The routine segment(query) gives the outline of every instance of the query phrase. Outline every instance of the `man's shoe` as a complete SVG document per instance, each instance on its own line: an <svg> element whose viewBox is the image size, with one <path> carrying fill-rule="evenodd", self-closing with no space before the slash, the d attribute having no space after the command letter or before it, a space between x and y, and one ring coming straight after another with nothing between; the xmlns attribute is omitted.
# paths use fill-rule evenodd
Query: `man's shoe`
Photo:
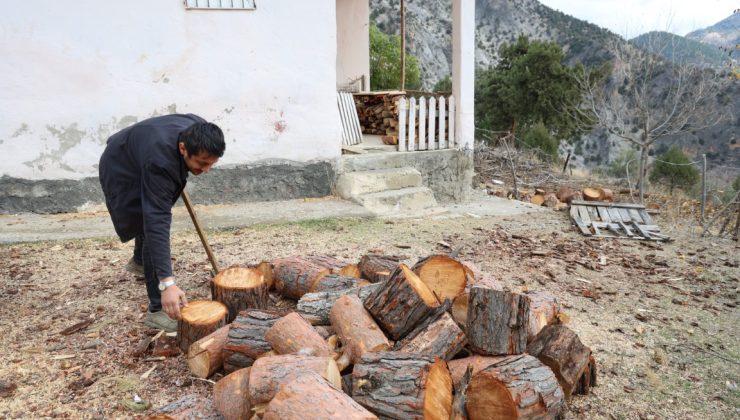
<svg viewBox="0 0 740 420"><path fill-rule="evenodd" d="M177 331L177 321L172 319L163 311L159 311L157 312L147 312L147 314L144 323L147 326L152 328L164 330L166 332L173 332Z"/></svg>
<svg viewBox="0 0 740 420"><path fill-rule="evenodd" d="M144 268L143 265L136 262L133 257L132 257L128 262L125 267L125 268L129 273L133 274L138 277L143 277L145 276L144 272Z"/></svg>

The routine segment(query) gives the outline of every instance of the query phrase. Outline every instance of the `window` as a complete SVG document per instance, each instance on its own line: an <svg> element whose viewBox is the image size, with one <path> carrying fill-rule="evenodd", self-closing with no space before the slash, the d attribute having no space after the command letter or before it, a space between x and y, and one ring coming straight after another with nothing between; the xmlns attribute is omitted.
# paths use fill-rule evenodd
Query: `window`
<svg viewBox="0 0 740 420"><path fill-rule="evenodd" d="M185 5L186 9L215 9L252 10L256 9L255 0L185 0Z"/></svg>

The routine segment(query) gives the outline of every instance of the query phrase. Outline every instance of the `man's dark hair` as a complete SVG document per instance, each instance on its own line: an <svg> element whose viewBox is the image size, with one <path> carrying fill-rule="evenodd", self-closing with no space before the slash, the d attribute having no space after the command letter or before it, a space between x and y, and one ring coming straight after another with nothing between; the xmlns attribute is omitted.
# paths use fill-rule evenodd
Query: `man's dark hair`
<svg viewBox="0 0 740 420"><path fill-rule="evenodd" d="M204 151L213 156L222 157L225 150L225 143L222 130L215 124L211 123L195 123L181 133L179 141L184 143L186 149L189 155L196 155Z"/></svg>

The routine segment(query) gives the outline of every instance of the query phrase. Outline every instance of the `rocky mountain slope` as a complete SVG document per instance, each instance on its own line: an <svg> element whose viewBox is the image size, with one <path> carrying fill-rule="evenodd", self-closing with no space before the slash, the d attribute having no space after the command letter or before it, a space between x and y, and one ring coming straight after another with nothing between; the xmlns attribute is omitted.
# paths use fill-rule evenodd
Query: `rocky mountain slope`
<svg viewBox="0 0 740 420"><path fill-rule="evenodd" d="M740 44L740 12L738 12L709 27L691 32L685 36L688 38L719 47L725 50L733 49L736 45ZM736 61L739 58L735 57Z"/></svg>

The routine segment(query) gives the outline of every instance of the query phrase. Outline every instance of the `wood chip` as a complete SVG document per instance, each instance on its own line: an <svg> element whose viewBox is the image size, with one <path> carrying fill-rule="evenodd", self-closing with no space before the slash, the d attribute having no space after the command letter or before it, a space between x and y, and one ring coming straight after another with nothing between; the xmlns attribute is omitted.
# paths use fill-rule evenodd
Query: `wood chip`
<svg viewBox="0 0 740 420"><path fill-rule="evenodd" d="M143 374L140 377L140 379L144 380L148 378L153 371L158 367L155 365Z"/></svg>
<svg viewBox="0 0 740 420"><path fill-rule="evenodd" d="M92 319L87 319L85 320L77 323L65 329L60 332L61 335L70 335L89 326L94 320Z"/></svg>
<svg viewBox="0 0 740 420"><path fill-rule="evenodd" d="M52 360L62 360L69 359L77 357L77 355L73 354L69 355L56 355L51 357Z"/></svg>

